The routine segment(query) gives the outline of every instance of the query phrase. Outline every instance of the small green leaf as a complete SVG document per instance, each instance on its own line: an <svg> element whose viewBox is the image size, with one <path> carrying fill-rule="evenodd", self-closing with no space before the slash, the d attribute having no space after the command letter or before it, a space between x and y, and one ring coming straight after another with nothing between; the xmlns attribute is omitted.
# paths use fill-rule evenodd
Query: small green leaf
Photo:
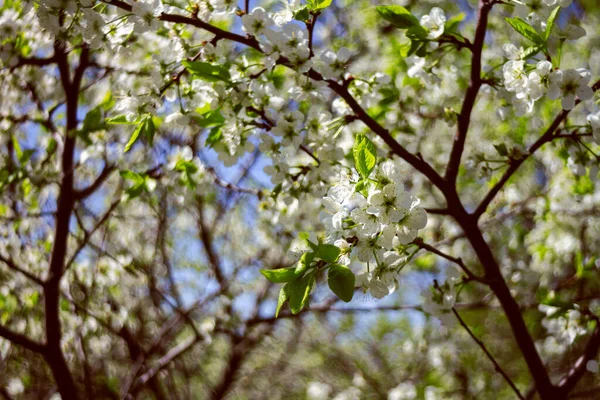
<svg viewBox="0 0 600 400"><path fill-rule="evenodd" d="M544 34L544 40L547 41L553 29L557 18L561 8L560 6L557 6L550 14L546 24L546 28Z"/></svg>
<svg viewBox="0 0 600 400"><path fill-rule="evenodd" d="M319 244L317 249L316 256L317 257L329 263L333 263L336 262L341 252L339 248L334 245L330 244Z"/></svg>
<svg viewBox="0 0 600 400"><path fill-rule="evenodd" d="M19 163L22 165L28 162L36 151L35 149L28 149L24 150L19 158Z"/></svg>
<svg viewBox="0 0 600 400"><path fill-rule="evenodd" d="M359 180L355 186L355 192L361 193L360 192L367 188L367 185L368 181L364 180Z"/></svg>
<svg viewBox="0 0 600 400"><path fill-rule="evenodd" d="M534 45L536 46L531 46L525 49L523 56L524 59L527 59L534 56L539 52L542 50L543 46L539 45Z"/></svg>
<svg viewBox="0 0 600 400"><path fill-rule="evenodd" d="M412 27L419 26L419 20L413 15L405 8L401 6L395 5L391 5L389 6L377 6L376 9L379 15L391 23L398 28L403 29L408 29Z"/></svg>
<svg viewBox="0 0 600 400"><path fill-rule="evenodd" d="M280 290L278 298L278 302L275 314L276 319L277 318L281 309L283 305L289 298L288 292L289 290L289 283L285 284Z"/></svg>
<svg viewBox="0 0 600 400"><path fill-rule="evenodd" d="M407 30L406 35L410 39L419 41L423 41L427 39L427 34L428 34L427 30L419 25L411 28Z"/></svg>
<svg viewBox="0 0 600 400"><path fill-rule="evenodd" d="M457 29L459 24L465 19L466 15L465 13L461 13L451 18L446 22L444 30L445 33L449 32L453 32Z"/></svg>
<svg viewBox="0 0 600 400"><path fill-rule="evenodd" d="M214 147L214 145L220 142L223 136L220 127L213 127L207 137L205 142L205 146L210 147Z"/></svg>
<svg viewBox="0 0 600 400"><path fill-rule="evenodd" d="M103 115L101 107L96 107L87 113L85 118L84 118L82 130L87 133L96 131L104 129L105 127Z"/></svg>
<svg viewBox="0 0 600 400"><path fill-rule="evenodd" d="M148 139L150 145L152 145L153 137L155 132L155 128L153 120L151 114L146 114L137 125L134 131L125 147L124 152L128 152L138 139L142 135Z"/></svg>
<svg viewBox="0 0 600 400"><path fill-rule="evenodd" d="M222 115L219 110L212 110L207 112L203 113L201 117L197 116L192 116L192 118L200 127L205 128L217 126L221 126L226 121Z"/></svg>
<svg viewBox="0 0 600 400"><path fill-rule="evenodd" d="M493 145L496 150L500 156L505 157L508 155L508 151L507 147L504 143L500 143L502 144Z"/></svg>
<svg viewBox="0 0 600 400"><path fill-rule="evenodd" d="M288 282L292 280L298 276L296 272L296 267L289 267L285 268L273 269L269 270L263 269L260 270L261 274L271 282L276 283L284 283Z"/></svg>
<svg viewBox="0 0 600 400"><path fill-rule="evenodd" d="M123 170L121 171L120 172L120 176L135 183L143 183L145 178L141 175L133 171L129 170Z"/></svg>
<svg viewBox="0 0 600 400"><path fill-rule="evenodd" d="M220 65L216 65L205 62L193 61L182 61L182 65L189 71L192 76L209 82L213 82L222 81L229 82L231 78L229 71L224 67Z"/></svg>
<svg viewBox="0 0 600 400"><path fill-rule="evenodd" d="M315 11L324 9L331 5L332 1L333 0L307 0L307 4L310 9Z"/></svg>
<svg viewBox="0 0 600 400"><path fill-rule="evenodd" d="M544 43L544 39L540 36L534 28L525 21L519 18L505 18L508 24L512 26L516 31L526 38L534 43L539 45Z"/></svg>
<svg viewBox="0 0 600 400"><path fill-rule="evenodd" d="M124 115L117 115L117 116L107 119L106 118L106 123L111 124L119 124L132 125L136 123L137 122L132 121L128 121L126 116Z"/></svg>
<svg viewBox="0 0 600 400"><path fill-rule="evenodd" d="M155 129L154 118L150 115L148 115L145 122L144 133L149 145L153 147L153 140L155 133Z"/></svg>
<svg viewBox="0 0 600 400"><path fill-rule="evenodd" d="M309 11L307 7L302 7L301 9L297 10L294 14L293 18L296 20L303 22L307 22L310 18L310 16Z"/></svg>
<svg viewBox="0 0 600 400"><path fill-rule="evenodd" d="M314 259L315 255L316 254L312 252L308 252L303 254L298 262L296 267L295 270L296 275L299 276L301 275L308 270Z"/></svg>
<svg viewBox="0 0 600 400"><path fill-rule="evenodd" d="M367 179L374 168L376 164L377 158L376 149L373 143L363 134L358 134L355 139L353 150L353 155L356 169L363 179Z"/></svg>
<svg viewBox="0 0 600 400"><path fill-rule="evenodd" d="M355 277L351 270L345 266L338 264L332 264L328 270L328 284L333 293L337 295L342 301L348 302L352 300L354 292L355 281Z"/></svg>
<svg viewBox="0 0 600 400"><path fill-rule="evenodd" d="M303 278L290 282L285 286L289 285L288 289L289 303L292 314L298 314L305 306L307 304L310 293L315 282L314 274L307 274Z"/></svg>

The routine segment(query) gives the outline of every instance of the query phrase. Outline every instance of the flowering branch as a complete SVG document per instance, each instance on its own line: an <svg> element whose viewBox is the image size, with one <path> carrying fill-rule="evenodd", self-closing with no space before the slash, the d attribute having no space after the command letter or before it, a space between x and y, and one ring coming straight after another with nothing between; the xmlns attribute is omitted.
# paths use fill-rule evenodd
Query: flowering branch
<svg viewBox="0 0 600 400"><path fill-rule="evenodd" d="M556 131L562 122L565 121L571 110L562 110L555 118L551 124L539 138L529 148L527 152L523 157L511 160L509 167L500 179L485 196L473 214L478 219L486 210L489 205L502 188L525 161L529 158L540 148L545 144L555 139L565 137L562 135L555 135ZM600 79L591 87L594 92L600 90ZM578 100L576 104L581 103Z"/></svg>

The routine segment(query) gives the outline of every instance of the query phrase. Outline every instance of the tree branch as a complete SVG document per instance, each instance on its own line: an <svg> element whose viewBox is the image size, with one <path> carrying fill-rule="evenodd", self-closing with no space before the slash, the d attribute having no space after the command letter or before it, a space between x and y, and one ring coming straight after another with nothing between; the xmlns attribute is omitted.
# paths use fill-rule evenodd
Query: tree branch
<svg viewBox="0 0 600 400"><path fill-rule="evenodd" d="M104 168L100 174L92 184L85 188L80 190L74 190L74 195L77 200L81 200L85 199L94 193L108 178L112 172L116 170L116 166L110 165Z"/></svg>
<svg viewBox="0 0 600 400"><path fill-rule="evenodd" d="M556 138L565 137L562 135L554 135L554 134L562 122L566 119L570 112L569 110L562 110L555 118L551 124L539 138L537 141L530 146L527 153L524 157L517 159L511 159L510 165L501 178L486 195L479 205L474 213L475 217L478 218L486 211L489 205L502 188L526 160L532 156L535 152L545 144ZM594 92L600 90L600 79L591 87ZM578 99L576 105L580 103Z"/></svg>
<svg viewBox="0 0 600 400"><path fill-rule="evenodd" d="M6 339L12 343L23 347L27 349L36 353L42 354L46 351L45 345L34 341L23 335L15 332L1 325L0 326L0 336Z"/></svg>
<svg viewBox="0 0 600 400"><path fill-rule="evenodd" d="M473 273L464 263L461 258L456 258L445 253L432 246L425 243L422 238L418 237L412 242L422 249L426 250L435 254L445 259L458 265L465 273L469 279L485 284L487 284L484 278L478 276Z"/></svg>
<svg viewBox="0 0 600 400"><path fill-rule="evenodd" d="M15 271L20 273L26 277L39 285L43 285L44 284L42 280L33 274L23 269L16 264L11 258L7 258L3 256L0 253L0 261L1 261L8 266L7 267Z"/></svg>
<svg viewBox="0 0 600 400"><path fill-rule="evenodd" d="M474 106L477 95L482 84L481 75L481 58L488 21L488 16L493 6L494 2L489 0L480 0L479 5L479 15L473 44L471 48L472 52L472 57L470 78L470 82L466 92L460 114L458 117L457 130L446 171L445 178L451 185L455 185L469 127L471 118L471 114Z"/></svg>

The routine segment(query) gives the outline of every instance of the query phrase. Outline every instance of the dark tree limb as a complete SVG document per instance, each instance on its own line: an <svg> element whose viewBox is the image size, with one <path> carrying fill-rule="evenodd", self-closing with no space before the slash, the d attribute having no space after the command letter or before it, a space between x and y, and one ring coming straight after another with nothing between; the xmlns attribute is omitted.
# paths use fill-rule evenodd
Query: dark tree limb
<svg viewBox="0 0 600 400"><path fill-rule="evenodd" d="M489 0L479 0L479 13L475 36L471 49L472 53L470 78L470 82L466 92L461 111L458 117L457 130L450 156L445 175L446 180L454 186L455 185L471 119L471 114L480 88L482 84L481 73L481 58L488 21L488 16L493 6L494 2Z"/></svg>

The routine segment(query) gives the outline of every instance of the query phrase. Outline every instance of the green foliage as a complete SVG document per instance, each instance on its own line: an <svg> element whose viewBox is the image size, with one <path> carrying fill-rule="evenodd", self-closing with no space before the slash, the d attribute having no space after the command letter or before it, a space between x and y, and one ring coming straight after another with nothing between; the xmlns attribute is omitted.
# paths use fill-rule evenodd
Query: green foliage
<svg viewBox="0 0 600 400"><path fill-rule="evenodd" d="M458 14L447 20L444 30L445 33L452 32L456 31L461 22L466 18L466 14L462 12Z"/></svg>
<svg viewBox="0 0 600 400"><path fill-rule="evenodd" d="M308 7L302 7L301 9L297 10L294 14L294 19L295 19L302 22L306 22L310 20L310 15Z"/></svg>
<svg viewBox="0 0 600 400"><path fill-rule="evenodd" d="M153 139L155 132L155 127L152 116L151 114L145 114L137 125L134 131L125 147L124 151L128 152L131 148L141 136L145 137L148 141L151 147L152 145Z"/></svg>
<svg viewBox="0 0 600 400"><path fill-rule="evenodd" d="M554 27L555 23L560 11L561 7L557 6L551 13L548 18L546 25L546 28L544 32L544 40L547 41Z"/></svg>
<svg viewBox="0 0 600 400"><path fill-rule="evenodd" d="M120 175L125 179L132 182L134 184L126 190L126 194L128 199L133 199L139 196L144 192L149 192L153 191L156 185L155 180L150 177L146 174L140 174L130 170L124 170L120 171Z"/></svg>
<svg viewBox="0 0 600 400"><path fill-rule="evenodd" d="M194 61L183 61L182 64L194 78L196 78L210 82L214 82L219 81L229 82L231 78L229 71L225 67L221 65L204 62Z"/></svg>
<svg viewBox="0 0 600 400"><path fill-rule="evenodd" d="M495 144L493 145L497 152L500 156L504 157L508 156L508 151L507 147L505 143L501 143L499 144Z"/></svg>
<svg viewBox="0 0 600 400"><path fill-rule="evenodd" d="M330 289L343 301L348 302L352 300L354 292L355 281L355 277L352 271L348 267L338 264L330 264L328 271L328 284Z"/></svg>
<svg viewBox="0 0 600 400"><path fill-rule="evenodd" d="M310 10L317 11L322 10L330 6L332 2L332 0L307 0L307 5Z"/></svg>
<svg viewBox="0 0 600 400"><path fill-rule="evenodd" d="M514 18L505 18L506 22L521 35L531 41L536 45L540 45L544 44L544 40L537 32L534 28L525 21L520 18L516 17Z"/></svg>
<svg viewBox="0 0 600 400"><path fill-rule="evenodd" d="M290 309L293 314L298 314L308 303L310 293L315 283L315 279L314 274L309 273L300 278L286 284L287 288L286 290Z"/></svg>
<svg viewBox="0 0 600 400"><path fill-rule="evenodd" d="M367 179L377 163L377 154L375 146L364 134L358 134L355 139L355 142L353 148L353 155L356 169L363 179Z"/></svg>
<svg viewBox="0 0 600 400"><path fill-rule="evenodd" d="M316 256L317 257L329 263L333 263L336 262L341 252L339 248L334 245L330 244L319 244L317 249Z"/></svg>
<svg viewBox="0 0 600 400"><path fill-rule="evenodd" d="M282 268L278 269L270 270L261 269L260 271L262 275L270 281L274 283L286 283L292 280L298 276L296 267L288 267L286 268Z"/></svg>
<svg viewBox="0 0 600 400"><path fill-rule="evenodd" d="M125 115L117 115L117 116L110 118L106 119L105 123L109 124L126 125L133 125L137 123L129 121Z"/></svg>
<svg viewBox="0 0 600 400"><path fill-rule="evenodd" d="M407 29L419 26L419 20L413 15L405 8L401 6L397 5L391 5L387 6L381 6L375 7L380 16L386 20L391 23L396 27L402 29Z"/></svg>

